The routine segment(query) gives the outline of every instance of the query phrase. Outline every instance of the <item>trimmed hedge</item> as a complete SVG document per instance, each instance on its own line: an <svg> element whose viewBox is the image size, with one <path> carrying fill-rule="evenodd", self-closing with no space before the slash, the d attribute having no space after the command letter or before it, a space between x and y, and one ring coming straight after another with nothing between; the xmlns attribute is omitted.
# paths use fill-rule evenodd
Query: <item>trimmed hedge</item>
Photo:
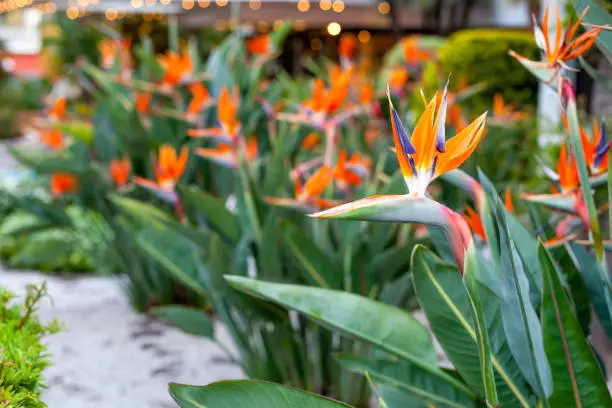
<svg viewBox="0 0 612 408"><path fill-rule="evenodd" d="M492 29L473 29L460 31L450 36L445 45L439 49L439 58L442 70L447 74L452 73L453 77L458 78L465 74L470 84L483 82L487 84L487 89L470 99L469 103L477 111L487 110L491 105L494 94L500 92L507 103L524 104L535 104L537 100L537 80L513 58L507 54L510 49L530 59L539 60L540 54L532 33L523 31Z"/></svg>
<svg viewBox="0 0 612 408"><path fill-rule="evenodd" d="M41 344L41 337L58 331L58 325L55 321L43 326L35 314L38 302L46 293L46 287L44 283L40 288L32 285L27 286L27 294L23 303L14 304L14 295L0 286L0 408L41 408L46 406L40 399L40 392L44 386L41 376L42 372L49 364L48 356L45 345Z"/></svg>

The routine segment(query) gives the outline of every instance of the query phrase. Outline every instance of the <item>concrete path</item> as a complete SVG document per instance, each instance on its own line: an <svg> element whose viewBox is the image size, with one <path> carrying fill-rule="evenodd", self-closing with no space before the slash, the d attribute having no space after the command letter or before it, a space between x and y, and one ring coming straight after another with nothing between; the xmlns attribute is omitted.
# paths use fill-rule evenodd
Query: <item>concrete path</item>
<svg viewBox="0 0 612 408"><path fill-rule="evenodd" d="M35 272L9 271L0 270L0 284L19 294L23 293L25 285L46 280L52 300L47 299L41 304L39 315L44 322L56 317L65 327L62 332L46 338L53 365L43 372L48 388L42 396L50 408L109 408L122 407L145 408L168 408L177 406L167 393L167 383L174 382L202 385L222 379L242 378L241 370L229 361L217 345L209 340L185 334L178 330L134 312L130 306L117 278L93 276L67 278L44 275ZM221 326L217 325L217 339L227 347L232 348L231 340Z"/></svg>

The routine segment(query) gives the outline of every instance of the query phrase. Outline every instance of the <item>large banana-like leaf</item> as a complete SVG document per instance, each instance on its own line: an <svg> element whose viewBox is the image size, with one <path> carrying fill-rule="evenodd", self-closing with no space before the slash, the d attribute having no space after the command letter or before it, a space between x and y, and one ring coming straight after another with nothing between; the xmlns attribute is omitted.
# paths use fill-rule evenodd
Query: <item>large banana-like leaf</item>
<svg viewBox="0 0 612 408"><path fill-rule="evenodd" d="M426 402L435 406L460 408L474 406L474 400L464 394L459 392L445 381L407 362L396 360L367 358L362 356L340 354L335 356L343 368L350 371L365 374L366 372L377 381L388 384L416 395Z"/></svg>
<svg viewBox="0 0 612 408"><path fill-rule="evenodd" d="M171 383L169 387L170 394L181 408L350 408L349 405L310 393L267 382L248 380L234 380L232 381L221 381L205 386L195 386Z"/></svg>
<svg viewBox="0 0 612 408"><path fill-rule="evenodd" d="M162 306L152 309L152 314L169 322L183 331L187 333L208 338L214 338L214 324L208 314L201 310L199 310L189 307L177 305L171 305L169 306Z"/></svg>
<svg viewBox="0 0 612 408"><path fill-rule="evenodd" d="M503 292L502 303L502 321L510 348L523 374L539 396L545 407L547 406L547 399L552 391L552 379L549 365L544 349L541 326L534 308L530 300L529 283L525 270L523 262L514 242L510 237L508 223L505 216L505 211L502 204L498 201L495 211L495 216L499 238L499 245L501 276L501 283Z"/></svg>
<svg viewBox="0 0 612 408"><path fill-rule="evenodd" d="M280 231L283 237L283 242L289 253L296 261L301 269L302 269L307 280L313 284L323 288L332 289L340 289L342 285L343 275L342 270L342 266L332 260L302 230L288 221L282 220L279 224Z"/></svg>
<svg viewBox="0 0 612 408"><path fill-rule="evenodd" d="M424 370L447 381L459 390L471 396L472 392L461 383L438 368L436 354L429 333L416 319L409 314L397 308L363 297L350 293L304 286L272 283L234 276L226 276L227 281L237 289L297 311L316 322L332 329L338 330L350 336L376 346L398 357L410 362Z"/></svg>
<svg viewBox="0 0 612 408"><path fill-rule="evenodd" d="M179 186L179 192L186 206L196 211L198 215L203 217L212 229L229 242L235 244L240 240L241 234L241 227L237 216L228 210L222 201L218 198L204 191L192 186Z"/></svg>
<svg viewBox="0 0 612 408"><path fill-rule="evenodd" d="M452 265L444 263L425 247L418 246L413 253L413 277L419 301L428 319L429 325L445 351L446 355L465 380L482 395L484 395L484 386L482 380L476 331L473 325L468 295L457 268ZM495 371L500 404L505 407L530 407L531 398L519 370L508 349L498 315L493 313L494 297L490 296L491 302L484 302L489 305L488 331L491 336L492 352L491 362Z"/></svg>
<svg viewBox="0 0 612 408"><path fill-rule="evenodd" d="M574 314L567 299L557 271L550 256L541 243L539 247L540 261L544 284L542 302L542 327L546 352L549 358L553 379L553 392L549 399L550 407L568 406L589 408L612 407L612 400L599 366Z"/></svg>
<svg viewBox="0 0 612 408"><path fill-rule="evenodd" d="M602 279L603 275L601 264L595 259L594 255L588 252L585 248L578 244L574 243L569 243L568 248L576 265L581 273L590 296L591 303L608 338L612 338L612 291L609 282Z"/></svg>
<svg viewBox="0 0 612 408"><path fill-rule="evenodd" d="M473 317L474 326L477 337L478 348L480 356L480 365L487 406L491 408L499 406L494 374L493 367L491 360L491 350L482 300L481 299L479 285L477 279L479 265L475 251L475 247L471 245L468 250L466 256L466 265L464 271L464 280Z"/></svg>

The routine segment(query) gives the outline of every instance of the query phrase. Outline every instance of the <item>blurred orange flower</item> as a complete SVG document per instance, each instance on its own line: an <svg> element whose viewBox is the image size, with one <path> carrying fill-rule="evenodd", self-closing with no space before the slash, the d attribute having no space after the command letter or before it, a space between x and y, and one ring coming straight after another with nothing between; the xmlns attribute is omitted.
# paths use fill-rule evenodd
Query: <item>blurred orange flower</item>
<svg viewBox="0 0 612 408"><path fill-rule="evenodd" d="M78 190L78 181L76 177L68 173L62 172L56 172L51 175L51 191L54 198L60 198L63 194L70 193L74 192Z"/></svg>
<svg viewBox="0 0 612 408"><path fill-rule="evenodd" d="M120 188L125 186L127 184L129 177L131 165L130 161L127 157L122 159L113 159L109 166L109 173L117 186Z"/></svg>
<svg viewBox="0 0 612 408"><path fill-rule="evenodd" d="M193 67L190 53L187 50L180 55L170 50L166 55L161 55L157 57L157 59L160 65L164 70L164 75L162 81L162 85L168 87L172 87L188 80L193 75Z"/></svg>
<svg viewBox="0 0 612 408"><path fill-rule="evenodd" d="M269 34L261 34L249 39L245 40L245 45L248 52L255 55L265 55L269 54L272 50L272 46L270 40Z"/></svg>
<svg viewBox="0 0 612 408"><path fill-rule="evenodd" d="M59 149L64 146L63 137L61 131L54 129L45 129L40 132L40 140L48 147L52 149Z"/></svg>

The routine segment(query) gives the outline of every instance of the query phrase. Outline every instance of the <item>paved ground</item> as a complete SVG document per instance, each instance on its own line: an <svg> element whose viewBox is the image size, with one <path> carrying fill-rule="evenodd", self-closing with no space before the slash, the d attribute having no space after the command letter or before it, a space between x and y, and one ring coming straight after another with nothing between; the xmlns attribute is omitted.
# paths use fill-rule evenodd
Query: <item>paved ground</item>
<svg viewBox="0 0 612 408"><path fill-rule="evenodd" d="M240 378L242 374L239 368L230 362L214 342L185 334L174 328L135 313L128 304L117 278L101 277L83 277L71 278L51 277L33 272L9 272L0 270L0 284L20 294L26 284L47 281L52 301L46 300L41 306L39 313L42 320L57 318L64 326L64 330L60 333L47 338L53 364L43 373L49 388L42 395L49 408L108 408L123 407L146 408L168 408L176 406L167 393L168 381L203 385L221 379ZM222 327L217 326L217 338L230 348L231 341Z"/></svg>

